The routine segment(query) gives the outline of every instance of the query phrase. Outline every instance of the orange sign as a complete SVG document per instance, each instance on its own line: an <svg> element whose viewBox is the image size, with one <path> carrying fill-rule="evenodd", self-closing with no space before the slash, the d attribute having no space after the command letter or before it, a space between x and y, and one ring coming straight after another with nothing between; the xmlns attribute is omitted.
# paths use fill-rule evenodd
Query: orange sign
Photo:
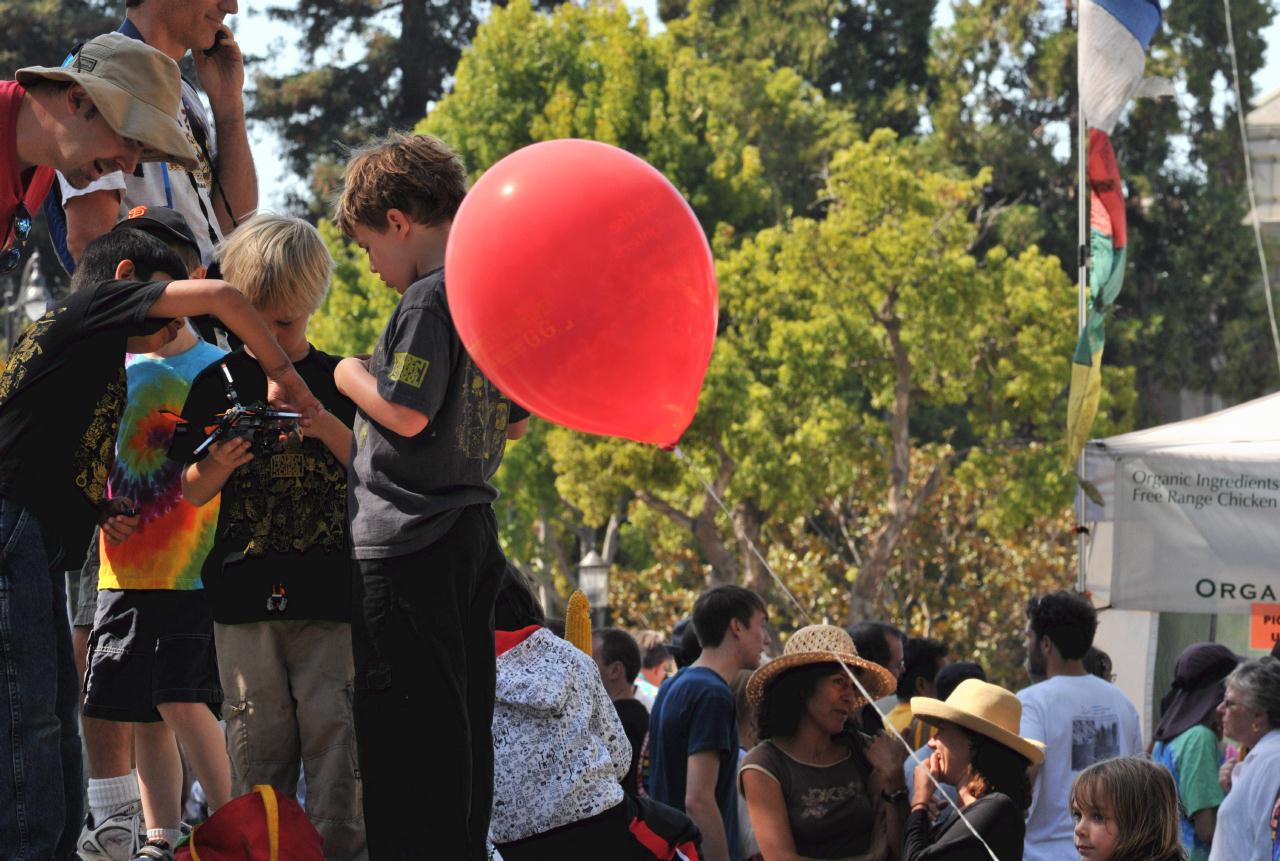
<svg viewBox="0 0 1280 861"><path fill-rule="evenodd" d="M1280 639L1280 604L1274 603L1253 603L1251 607L1251 626L1250 649L1270 651Z"/></svg>

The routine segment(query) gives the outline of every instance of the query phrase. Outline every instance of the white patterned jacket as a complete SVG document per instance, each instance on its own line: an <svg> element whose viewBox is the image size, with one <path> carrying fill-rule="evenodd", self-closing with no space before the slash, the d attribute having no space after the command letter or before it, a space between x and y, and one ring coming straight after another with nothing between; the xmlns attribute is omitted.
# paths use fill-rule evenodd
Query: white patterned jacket
<svg viewBox="0 0 1280 861"><path fill-rule="evenodd" d="M630 766L631 748L615 709L606 692L593 658L545 629L540 629L497 657L497 677L493 728L495 759L495 777L490 839L495 845L515 841L600 814L624 800L620 781Z"/></svg>

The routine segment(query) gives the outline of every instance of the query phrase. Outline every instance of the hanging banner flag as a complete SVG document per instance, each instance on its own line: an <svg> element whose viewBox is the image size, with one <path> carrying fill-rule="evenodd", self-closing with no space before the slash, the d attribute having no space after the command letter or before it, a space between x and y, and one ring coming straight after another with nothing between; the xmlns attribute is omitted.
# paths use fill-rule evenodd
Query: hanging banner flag
<svg viewBox="0 0 1280 861"><path fill-rule="evenodd" d="M1157 0L1083 0L1080 8L1078 53L1081 108L1088 126L1109 135L1129 101L1136 97L1174 95L1171 83L1163 78L1143 78L1146 54L1161 22L1161 12Z"/></svg>
<svg viewBox="0 0 1280 861"><path fill-rule="evenodd" d="M1080 206L1089 206L1089 237L1080 236L1082 247L1087 240L1089 252L1089 275L1086 300L1087 314L1073 357L1066 437L1068 462L1074 464L1090 436L1101 396L1101 366L1105 337L1105 319L1119 293L1123 281L1127 239L1123 186L1109 136L1127 104L1133 97L1174 95L1172 85L1165 79L1143 77L1146 53L1162 19L1159 4L1153 0L1082 0L1079 16L1078 57L1081 114L1088 127L1087 176L1088 197L1080 200Z"/></svg>
<svg viewBox="0 0 1280 861"><path fill-rule="evenodd" d="M1105 335L1105 318L1122 286L1126 257L1127 227L1122 185L1113 148L1106 133L1090 128L1087 173L1090 218L1089 249L1090 257L1086 320L1073 356L1068 405L1067 450L1069 462L1074 463L1091 433L1101 394L1101 366Z"/></svg>

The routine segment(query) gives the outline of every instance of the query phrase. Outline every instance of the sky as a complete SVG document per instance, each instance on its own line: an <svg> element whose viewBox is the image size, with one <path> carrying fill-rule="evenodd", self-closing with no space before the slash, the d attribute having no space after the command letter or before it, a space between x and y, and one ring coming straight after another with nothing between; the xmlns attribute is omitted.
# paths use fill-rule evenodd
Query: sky
<svg viewBox="0 0 1280 861"><path fill-rule="evenodd" d="M257 70L280 74L302 65L302 57L286 26L269 18L264 11L266 4L249 0L243 0L241 7L247 10L226 20L248 56L264 58L248 70L250 78ZM261 124L250 124L249 132L260 184L260 203L263 208L282 210L289 191L302 191L302 181L285 170L277 141L273 133ZM1280 18L1265 32L1265 42L1268 47L1265 65L1255 78L1255 92L1260 96L1280 87ZM644 10L653 27L661 27L656 12L656 0L627 0L627 6ZM937 24L945 26L950 18L949 5L940 3L943 11ZM274 5L291 5L291 0L278 0Z"/></svg>

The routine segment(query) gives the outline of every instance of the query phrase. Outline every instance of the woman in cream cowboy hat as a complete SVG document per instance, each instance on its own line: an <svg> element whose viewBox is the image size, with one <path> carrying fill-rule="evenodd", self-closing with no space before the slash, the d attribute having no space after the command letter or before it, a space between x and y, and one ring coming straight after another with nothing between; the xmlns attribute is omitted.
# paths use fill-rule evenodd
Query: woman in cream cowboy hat
<svg viewBox="0 0 1280 861"><path fill-rule="evenodd" d="M1043 745L1020 737L1021 704L1015 695L998 686L976 679L964 680L944 702L933 698L912 697L912 715L939 728L936 737L929 742L932 753L928 760L917 765L902 859L906 861L987 861L991 856L980 841L984 841L1001 861L1022 861L1025 832L1025 813L1031 799L1028 769L1044 760ZM936 827L930 824L929 803L935 786L929 777L958 787L962 814L981 840L956 816L944 817Z"/></svg>
<svg viewBox="0 0 1280 861"><path fill-rule="evenodd" d="M739 789L747 801L750 817L763 857L769 861L798 861L802 859L883 859L897 856L906 810L901 748L884 735L872 742L847 726L867 700L849 676L853 674L874 700L894 690L894 677L880 666L860 657L847 631L830 625L814 625L799 630L788 640L783 655L756 670L747 685L747 698L755 706L760 743L745 756L739 775Z"/></svg>

